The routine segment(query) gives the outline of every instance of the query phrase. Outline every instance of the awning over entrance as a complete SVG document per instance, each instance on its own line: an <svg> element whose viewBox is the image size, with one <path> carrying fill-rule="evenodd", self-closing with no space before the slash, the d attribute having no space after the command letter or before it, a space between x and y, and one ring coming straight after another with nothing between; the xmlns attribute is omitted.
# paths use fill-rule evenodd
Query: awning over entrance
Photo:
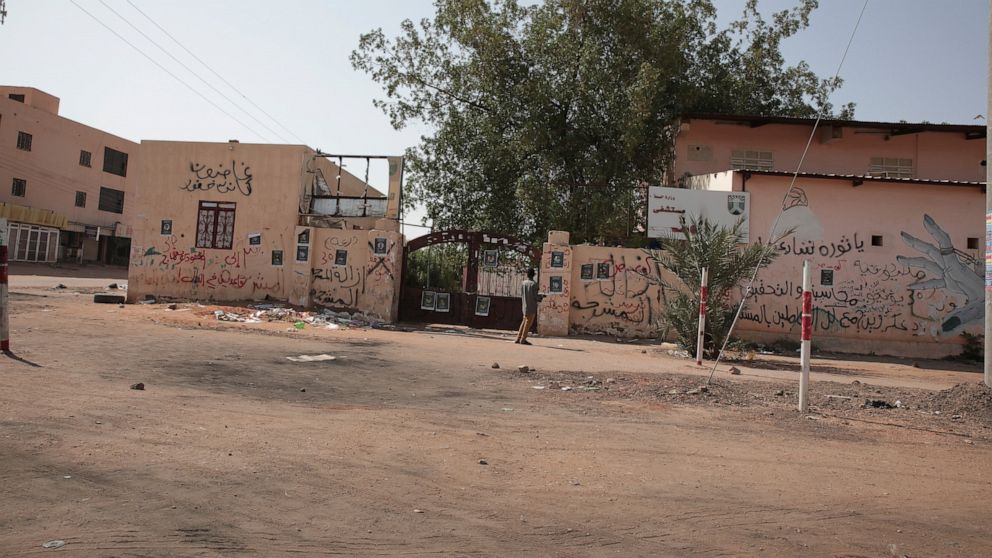
<svg viewBox="0 0 992 558"><path fill-rule="evenodd" d="M52 227L57 229L61 229L65 227L67 223L66 216L49 210L38 208L29 207L8 203L0 203L0 218L5 218L10 221L42 226Z"/></svg>

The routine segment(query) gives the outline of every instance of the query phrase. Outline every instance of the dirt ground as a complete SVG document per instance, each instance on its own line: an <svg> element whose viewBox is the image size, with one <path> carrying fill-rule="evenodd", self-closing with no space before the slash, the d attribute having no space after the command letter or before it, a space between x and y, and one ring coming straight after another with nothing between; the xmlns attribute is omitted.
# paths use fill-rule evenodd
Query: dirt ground
<svg viewBox="0 0 992 558"><path fill-rule="evenodd" d="M796 412L796 357L761 355L731 376L723 365L707 385L708 370L669 355L665 346L598 339L535 339L532 348L513 345L508 334L451 328L296 330L287 322L246 324L215 321L211 305L93 305L91 284L65 279L67 289L52 289L14 275L12 281L12 356L0 357L0 557L59 553L72 556L747 556L992 556L992 396L980 386L977 367L938 361L857 360L824 354L815 359L810 414ZM331 354L335 360L294 363L287 356ZM867 398L899 407L864 408ZM60 549L43 548L48 541L64 541Z"/></svg>

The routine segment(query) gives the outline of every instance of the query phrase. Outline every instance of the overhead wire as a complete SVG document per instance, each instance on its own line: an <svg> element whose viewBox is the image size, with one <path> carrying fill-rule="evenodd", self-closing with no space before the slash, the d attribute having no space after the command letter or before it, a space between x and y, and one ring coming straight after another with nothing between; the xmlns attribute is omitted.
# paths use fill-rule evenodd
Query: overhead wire
<svg viewBox="0 0 992 558"><path fill-rule="evenodd" d="M795 184L807 156L819 124L823 117L826 107L825 99L819 109L810 134L786 192L779 210L773 223L768 238L768 247L773 246L776 241L775 235L789 197L795 188ZM713 366L707 382L711 382L722 358L741 313L751 293L759 271L763 265L766 258L767 250L763 250L742 296L741 300ZM833 77L834 83L838 79L866 10L869 0L865 0Z"/></svg>
<svg viewBox="0 0 992 558"><path fill-rule="evenodd" d="M72 4L144 57L212 106L260 138L265 138L265 135L260 133L237 117L231 114L205 95L146 53L96 16L84 8L75 0L69 0Z"/></svg>
<svg viewBox="0 0 992 558"><path fill-rule="evenodd" d="M223 92L209 82L152 38L128 19L117 11L104 0L97 0L102 4L119 18L143 37L198 79L205 85L241 111L268 131L285 143L291 143L287 139L249 112L240 106L233 100Z"/></svg>
<svg viewBox="0 0 992 558"><path fill-rule="evenodd" d="M273 122L302 144L307 143L279 121L237 88L192 51L188 48L151 17L130 0L126 0L132 7L181 48L212 73L225 84Z"/></svg>

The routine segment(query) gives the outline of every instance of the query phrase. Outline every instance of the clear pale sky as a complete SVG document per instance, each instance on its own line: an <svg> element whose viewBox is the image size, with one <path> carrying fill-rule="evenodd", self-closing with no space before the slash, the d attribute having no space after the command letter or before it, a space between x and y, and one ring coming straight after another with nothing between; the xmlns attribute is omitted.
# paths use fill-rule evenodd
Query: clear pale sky
<svg viewBox="0 0 992 558"><path fill-rule="evenodd" d="M401 19L429 17L434 9L428 0L286 0L172 1L130 0L292 133L286 132L217 79L124 0L102 0L290 143L304 143L330 153L399 154L416 143L423 129L393 130L385 116L371 105L380 90L367 76L352 70L348 57L362 33L378 26L394 35ZM110 11L100 0L74 0L200 92L256 131L251 131L192 92L66 0L6 0L7 20L0 28L0 84L36 87L61 98L61 115L133 140L150 139L253 142L282 140L198 80ZM833 96L834 103L857 102L856 118L864 120L985 123L973 117L986 112L988 14L986 0L871 0L841 74L846 85ZM782 45L789 62L805 59L821 76L833 75L862 5L862 0L822 0L807 29ZM721 23L738 16L746 0L717 0ZM763 13L794 5L791 0L761 0ZM384 187L383 169L373 169L372 184ZM355 161L348 169L361 176L365 165Z"/></svg>

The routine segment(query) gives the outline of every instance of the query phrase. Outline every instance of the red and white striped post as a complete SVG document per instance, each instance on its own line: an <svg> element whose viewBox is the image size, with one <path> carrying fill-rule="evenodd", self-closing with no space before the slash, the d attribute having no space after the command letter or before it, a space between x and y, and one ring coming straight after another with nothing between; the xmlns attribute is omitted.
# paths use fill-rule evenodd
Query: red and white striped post
<svg viewBox="0 0 992 558"><path fill-rule="evenodd" d="M799 395L799 409L802 413L806 412L808 404L808 389L810 366L812 328L812 316L811 268L809 260L805 260L803 267L803 284L801 326L801 369Z"/></svg>
<svg viewBox="0 0 992 558"><path fill-rule="evenodd" d="M6 219L0 219L0 352L10 352L9 339L9 310L8 287L8 223Z"/></svg>
<svg viewBox="0 0 992 558"><path fill-rule="evenodd" d="M696 361L698 366L702 365L705 326L706 312L706 303L708 296L708 268L703 268L701 278L700 302L699 309Z"/></svg>

